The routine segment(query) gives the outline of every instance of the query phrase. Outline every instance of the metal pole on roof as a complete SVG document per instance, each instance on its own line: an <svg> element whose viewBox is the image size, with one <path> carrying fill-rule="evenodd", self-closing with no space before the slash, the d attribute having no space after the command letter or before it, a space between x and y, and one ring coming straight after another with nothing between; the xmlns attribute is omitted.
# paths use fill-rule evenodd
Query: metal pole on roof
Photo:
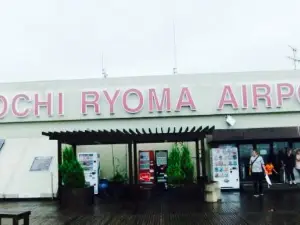
<svg viewBox="0 0 300 225"><path fill-rule="evenodd" d="M292 58L291 56L286 57L289 59L293 61L294 65L294 70L298 69L297 68L297 63L300 63L300 59L298 59L296 55L297 55L297 51L298 51L297 49L289 45L289 46L291 49L293 53L293 54Z"/></svg>
<svg viewBox="0 0 300 225"><path fill-rule="evenodd" d="M177 51L176 34L176 20L175 22L176 14L176 3L174 0L173 4L172 9L173 7L172 13L173 11L173 22L172 20L173 24L173 57L174 61L173 74L177 74L178 73L177 60Z"/></svg>
<svg viewBox="0 0 300 225"><path fill-rule="evenodd" d="M174 63L173 74L177 74L177 52L176 37L176 32L175 21L173 18L173 51Z"/></svg>
<svg viewBox="0 0 300 225"><path fill-rule="evenodd" d="M108 77L108 73L107 75L104 65L104 58L102 53L102 72L103 78L107 78Z"/></svg>

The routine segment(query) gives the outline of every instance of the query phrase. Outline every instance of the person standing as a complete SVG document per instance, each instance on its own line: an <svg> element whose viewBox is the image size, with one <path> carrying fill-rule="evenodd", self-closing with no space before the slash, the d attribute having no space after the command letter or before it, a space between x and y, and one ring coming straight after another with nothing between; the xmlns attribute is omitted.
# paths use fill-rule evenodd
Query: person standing
<svg viewBox="0 0 300 225"><path fill-rule="evenodd" d="M292 149L288 149L286 155L284 159L284 163L286 175L288 181L290 185L295 184L296 184L295 179L294 173L293 171L295 167L295 157L292 151Z"/></svg>
<svg viewBox="0 0 300 225"><path fill-rule="evenodd" d="M252 152L252 155L249 162L249 175L252 177L254 189L254 197L259 197L259 195L263 196L263 183L265 172L266 171L263 158L261 157L256 149L255 148Z"/></svg>

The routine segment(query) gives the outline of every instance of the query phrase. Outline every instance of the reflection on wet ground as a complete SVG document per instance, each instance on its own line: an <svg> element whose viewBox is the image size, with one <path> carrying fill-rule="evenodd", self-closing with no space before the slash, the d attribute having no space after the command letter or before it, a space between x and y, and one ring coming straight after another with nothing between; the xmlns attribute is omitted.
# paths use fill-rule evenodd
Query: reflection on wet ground
<svg viewBox="0 0 300 225"><path fill-rule="evenodd" d="M150 200L137 201L133 202L129 201L116 202L97 199L95 206L78 213L66 210L62 211L57 206L57 202L0 202L0 208L27 209L32 210L31 220L30 224L56 225L65 224L92 224L90 225L99 224L116 225L147 224L151 225L164 224L169 225L186 224L203 224L212 224L221 225L226 224L230 225L239 224L253 224L257 225L264 224L280 225L291 224L300 224L300 194L297 192L271 192L260 198L254 198L250 194L230 193L222 193L222 202L209 204L202 202L195 194L192 198L192 193L183 197L177 198L177 194L170 191L154 197ZM10 221L3 221L3 224L11 224Z"/></svg>

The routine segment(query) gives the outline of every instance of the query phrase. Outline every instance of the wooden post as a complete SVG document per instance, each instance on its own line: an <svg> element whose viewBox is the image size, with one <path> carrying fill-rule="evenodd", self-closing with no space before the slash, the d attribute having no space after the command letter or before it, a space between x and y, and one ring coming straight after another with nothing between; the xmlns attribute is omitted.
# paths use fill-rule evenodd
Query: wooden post
<svg viewBox="0 0 300 225"><path fill-rule="evenodd" d="M200 163L199 148L199 140L196 140L195 143L196 160L196 170L197 182L199 185L200 177Z"/></svg>
<svg viewBox="0 0 300 225"><path fill-rule="evenodd" d="M57 141L57 155L58 163L58 167L62 164L62 143L59 141ZM58 197L60 196L59 194L62 184L62 176L60 171L59 168L58 169Z"/></svg>
<svg viewBox="0 0 300 225"><path fill-rule="evenodd" d="M129 177L128 175L129 179L129 184L132 185L133 183L133 174L132 165L133 167L132 162L132 143L128 143L128 158L129 156L128 165L129 163L128 167L129 169L128 173L129 171Z"/></svg>
<svg viewBox="0 0 300 225"><path fill-rule="evenodd" d="M133 147L134 161L133 159L134 167L134 184L138 184L138 166L137 162L138 164L137 153L137 143L135 142L133 142Z"/></svg>
<svg viewBox="0 0 300 225"><path fill-rule="evenodd" d="M72 147L75 158L77 158L77 145L76 144L72 144Z"/></svg>
<svg viewBox="0 0 300 225"><path fill-rule="evenodd" d="M202 175L206 182L207 178L206 165L206 155L204 142L204 138L202 138L201 141L201 157L202 171Z"/></svg>

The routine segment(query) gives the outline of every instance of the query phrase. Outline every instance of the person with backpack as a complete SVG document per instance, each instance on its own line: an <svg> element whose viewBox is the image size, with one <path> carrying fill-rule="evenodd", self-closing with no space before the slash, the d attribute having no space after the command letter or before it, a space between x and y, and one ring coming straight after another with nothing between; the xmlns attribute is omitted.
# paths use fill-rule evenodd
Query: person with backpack
<svg viewBox="0 0 300 225"><path fill-rule="evenodd" d="M264 196L263 195L263 182L266 172L266 170L263 158L261 157L256 149L255 148L252 152L252 155L249 162L249 175L252 177L254 190L254 197Z"/></svg>

